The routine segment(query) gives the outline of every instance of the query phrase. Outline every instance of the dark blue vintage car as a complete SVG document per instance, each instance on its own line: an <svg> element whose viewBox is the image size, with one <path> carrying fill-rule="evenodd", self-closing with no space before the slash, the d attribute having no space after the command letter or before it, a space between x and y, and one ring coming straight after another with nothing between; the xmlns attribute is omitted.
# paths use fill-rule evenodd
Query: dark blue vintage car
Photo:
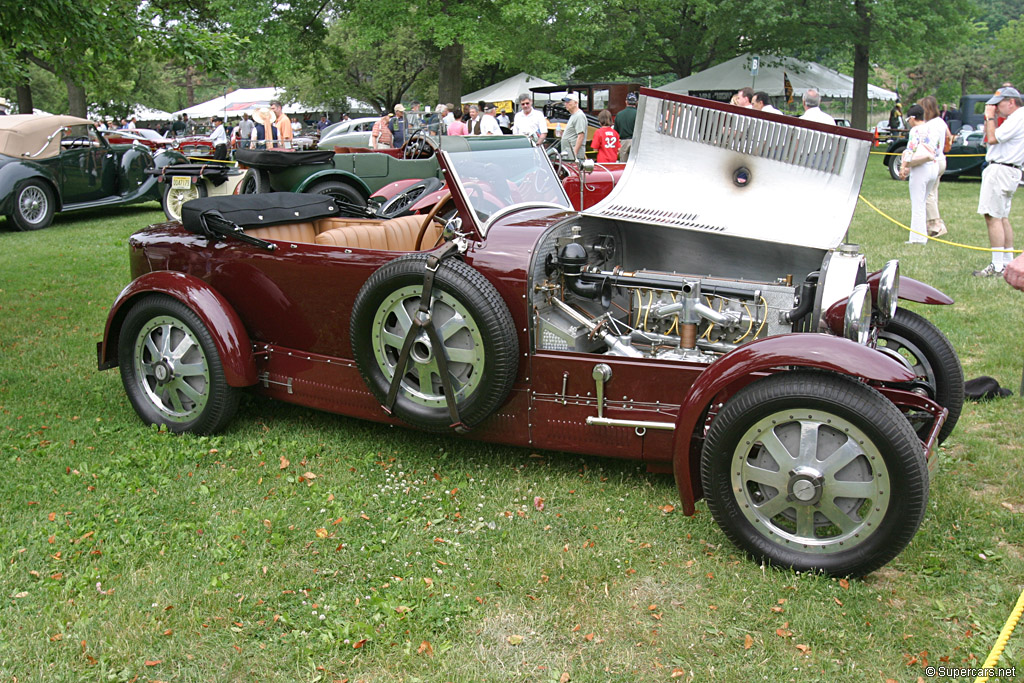
<svg viewBox="0 0 1024 683"><path fill-rule="evenodd" d="M89 120L68 116L17 115L0 117L0 214L6 215L8 227L19 230L33 230L47 227L52 221L55 212L161 200L163 187L145 170L187 161L175 150L164 150L155 154L143 144L110 144Z"/></svg>

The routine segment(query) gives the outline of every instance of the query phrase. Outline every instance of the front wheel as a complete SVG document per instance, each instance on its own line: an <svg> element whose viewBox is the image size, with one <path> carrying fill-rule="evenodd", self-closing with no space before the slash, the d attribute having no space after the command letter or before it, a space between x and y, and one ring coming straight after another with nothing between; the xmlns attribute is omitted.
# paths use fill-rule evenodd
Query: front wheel
<svg viewBox="0 0 1024 683"><path fill-rule="evenodd" d="M186 202L207 196L207 191L203 179L196 183L190 183L189 188L174 188L171 184L167 184L165 188L162 201L162 205L165 215L169 220L176 221L180 221L182 216L182 207Z"/></svg>
<svg viewBox="0 0 1024 683"><path fill-rule="evenodd" d="M933 399L948 410L948 416L939 433L939 443L944 442L954 429L961 413L964 400L964 380L962 367L956 352L946 336L932 323L918 314L903 308L898 308L893 318L878 334L878 346L899 355L915 373L920 381L926 384ZM911 415L911 420L921 439L925 438L931 425L931 415L916 423Z"/></svg>
<svg viewBox="0 0 1024 683"><path fill-rule="evenodd" d="M711 426L701 457L701 479L710 511L729 539L759 561L802 571L822 571L835 576L860 576L879 568L898 555L911 541L924 517L928 495L928 475L919 439L898 408L872 389L848 377L823 372L797 371L776 374L747 386L728 401Z"/></svg>
<svg viewBox="0 0 1024 683"><path fill-rule="evenodd" d="M43 229L51 224L55 210L55 202L53 192L46 183L36 180L30 180L23 183L17 190L15 194L13 208L9 218L17 230L24 231Z"/></svg>
<svg viewBox="0 0 1024 683"><path fill-rule="evenodd" d="M180 301L164 295L151 295L133 304L126 317L119 336L118 359L123 384L129 399L140 418L148 424L165 425L170 432L214 433L224 427L236 411L239 398L238 390L228 385L216 347L208 330L196 314Z"/></svg>

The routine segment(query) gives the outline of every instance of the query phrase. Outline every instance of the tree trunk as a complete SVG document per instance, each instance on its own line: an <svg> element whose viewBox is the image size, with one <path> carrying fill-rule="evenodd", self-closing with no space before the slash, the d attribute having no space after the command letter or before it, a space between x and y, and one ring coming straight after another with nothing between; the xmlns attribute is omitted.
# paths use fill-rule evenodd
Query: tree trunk
<svg viewBox="0 0 1024 683"><path fill-rule="evenodd" d="M69 77L64 77L65 84L67 89L68 99L68 114L82 118L87 118L87 109L84 85L74 82Z"/></svg>
<svg viewBox="0 0 1024 683"><path fill-rule="evenodd" d="M452 103L459 107L461 101L462 79L463 45L457 42L442 48L439 63L439 74L438 99L440 103Z"/></svg>
<svg viewBox="0 0 1024 683"><path fill-rule="evenodd" d="M186 108L194 106L195 104L194 79L195 69L192 65L186 67L184 76L186 95Z"/></svg>
<svg viewBox="0 0 1024 683"><path fill-rule="evenodd" d="M851 127L862 130L867 130L868 81L870 68L869 51L872 19L866 0L855 0L855 10L857 14L857 31L854 37L853 91L851 121Z"/></svg>
<svg viewBox="0 0 1024 683"><path fill-rule="evenodd" d="M17 85L16 89L18 104L18 109L19 113L32 114L34 109L31 87L27 80Z"/></svg>

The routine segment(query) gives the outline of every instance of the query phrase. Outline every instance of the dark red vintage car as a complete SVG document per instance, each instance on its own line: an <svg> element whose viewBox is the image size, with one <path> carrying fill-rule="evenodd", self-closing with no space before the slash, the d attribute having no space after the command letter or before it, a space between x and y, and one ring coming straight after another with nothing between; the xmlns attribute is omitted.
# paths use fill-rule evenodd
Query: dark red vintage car
<svg viewBox="0 0 1024 683"><path fill-rule="evenodd" d="M99 368L119 367L128 398L143 421L177 432L215 432L229 423L242 389L325 411L505 444L642 460L652 471L673 472L686 513L703 497L726 536L760 562L839 575L861 575L883 566L910 543L924 517L939 443L953 427L963 399L959 360L943 334L924 319L897 307L899 297L925 303L952 303L943 293L900 274L896 261L870 275L858 247L841 243L853 211L872 140L863 133L645 89L640 103L634 149L622 179L601 203L576 212L541 148L438 153L459 215L441 225L433 215L377 220L339 217L332 197L284 193L198 199L184 206L184 221L154 225L130 238L131 282L115 300L98 351Z"/></svg>

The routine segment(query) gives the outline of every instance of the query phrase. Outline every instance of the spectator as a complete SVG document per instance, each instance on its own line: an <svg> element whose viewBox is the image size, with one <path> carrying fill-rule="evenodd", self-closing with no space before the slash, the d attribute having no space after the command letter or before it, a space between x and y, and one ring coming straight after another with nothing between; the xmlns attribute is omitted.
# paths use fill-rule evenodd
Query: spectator
<svg viewBox="0 0 1024 683"><path fill-rule="evenodd" d="M184 135L186 130L186 125L185 121L188 116L185 114L181 114L179 119L173 121L171 125L171 132L174 137L178 137Z"/></svg>
<svg viewBox="0 0 1024 683"><path fill-rule="evenodd" d="M408 131L408 123L405 117L405 107L400 103L394 106L394 114L388 122L387 126L393 138L392 144L396 148L401 148L405 143Z"/></svg>
<svg viewBox="0 0 1024 683"><path fill-rule="evenodd" d="M274 114L268 107L260 107L254 111L253 115L254 125L250 139L252 143L252 147L258 149L269 149L275 147L274 141L278 140L278 130L274 123Z"/></svg>
<svg viewBox="0 0 1024 683"><path fill-rule="evenodd" d="M452 102L445 104L445 114L443 118L443 123L446 128L460 118L460 115L455 114L455 106Z"/></svg>
<svg viewBox="0 0 1024 683"><path fill-rule="evenodd" d="M498 124L501 128L506 130L511 128L511 123L507 113L502 109L497 113L496 119Z"/></svg>
<svg viewBox="0 0 1024 683"><path fill-rule="evenodd" d="M900 99L897 99L889 114L888 126L890 134L894 134L899 129L903 128L903 113Z"/></svg>
<svg viewBox="0 0 1024 683"><path fill-rule="evenodd" d="M341 122L345 122L351 120L350 116L346 113L342 115L340 120Z"/></svg>
<svg viewBox="0 0 1024 683"><path fill-rule="evenodd" d="M942 176L946 169L947 164L946 155L946 144L951 135L949 129L938 108L938 103L936 98L932 96L926 96L917 103L923 108L925 124L932 129L928 137L938 142L935 151L937 166L937 175L935 183L932 189L928 194L926 204L927 232L929 236L937 237L947 234L948 231L940 215L938 207L938 191Z"/></svg>
<svg viewBox="0 0 1024 683"><path fill-rule="evenodd" d="M560 149L563 159L582 160L584 156L584 144L586 140L588 125L587 118L580 108L579 103L579 95L575 92L571 92L561 99L570 115L562 136Z"/></svg>
<svg viewBox="0 0 1024 683"><path fill-rule="evenodd" d="M373 126L371 132L371 149L387 149L393 147L393 136L388 127L392 114L386 112Z"/></svg>
<svg viewBox="0 0 1024 683"><path fill-rule="evenodd" d="M468 134L468 126L463 122L464 116L460 107L449 113L452 115L452 122L447 125L447 135L453 135L464 136Z"/></svg>
<svg viewBox="0 0 1024 683"><path fill-rule="evenodd" d="M223 117L216 115L212 117L211 122L214 127L213 133L211 135L211 141L214 146L214 160L227 160L227 136L225 131Z"/></svg>
<svg viewBox="0 0 1024 683"><path fill-rule="evenodd" d="M542 141L547 137L548 129L548 123L542 112L534 108L532 98L529 93L524 93L519 96L520 111L515 114L512 129L513 134L530 136L536 143Z"/></svg>
<svg viewBox="0 0 1024 683"><path fill-rule="evenodd" d="M614 128L620 137L621 147L619 153L619 161L624 162L628 159L631 147L632 138L634 132L638 98L637 93L633 92L627 94L626 99L626 108L622 110L615 116L614 123Z"/></svg>
<svg viewBox="0 0 1024 683"><path fill-rule="evenodd" d="M188 114L182 114L182 121L184 124L184 128L183 135L190 136L195 134L196 125L194 121L189 118Z"/></svg>
<svg viewBox="0 0 1024 683"><path fill-rule="evenodd" d="M320 118L319 122L317 124L317 130L321 132L327 127L332 124L325 113Z"/></svg>
<svg viewBox="0 0 1024 683"><path fill-rule="evenodd" d="M439 103L434 114L431 118L431 124L430 126L431 132L441 135L447 134L447 129L449 118L453 118L450 114L450 110L447 104Z"/></svg>
<svg viewBox="0 0 1024 683"><path fill-rule="evenodd" d="M973 273L976 277L989 277L1001 273L1010 262L1013 248L1013 233L1009 220L1012 198L1020 182L1022 174L1021 165L1024 160L1024 103L1019 92L1010 86L999 89L986 103L984 128L987 145L986 160L988 164L983 171L978 211L985 218L991 250L991 262L984 268ZM1005 117L1005 121L997 129L996 124L997 116Z"/></svg>
<svg viewBox="0 0 1024 683"><path fill-rule="evenodd" d="M249 113L244 112L240 123L236 128L236 134L238 142L238 146L243 149L247 149L250 145L250 139L254 128L254 124Z"/></svg>
<svg viewBox="0 0 1024 683"><path fill-rule="evenodd" d="M0 115L8 115L9 104L7 99L0 97Z"/></svg>
<svg viewBox="0 0 1024 683"><path fill-rule="evenodd" d="M921 105L915 104L907 111L907 122L910 127L908 144L900 170L901 177L909 177L909 189L912 209L911 232L908 243L927 243L926 228L926 198L936 183L937 175L936 148L944 143L944 138L935 138L937 130L926 125L924 110Z"/></svg>
<svg viewBox="0 0 1024 683"><path fill-rule="evenodd" d="M284 114L282 104L279 100L272 100L270 103L270 109L275 117L273 125L277 128L277 138L285 148L291 148L294 132L290 118Z"/></svg>
<svg viewBox="0 0 1024 683"><path fill-rule="evenodd" d="M782 112L770 104L770 97L766 92L760 91L754 93L751 103L753 109L769 113L782 114Z"/></svg>
<svg viewBox="0 0 1024 683"><path fill-rule="evenodd" d="M835 125L835 119L823 111L819 107L821 99L817 90L813 88L809 88L804 94L802 99L805 112L800 117L800 119L821 123L825 123L831 125Z"/></svg>
<svg viewBox="0 0 1024 683"><path fill-rule="evenodd" d="M481 125L481 118L479 111L479 105L471 104L469 107L469 119L467 123L468 131L467 135L473 136L476 135L480 135Z"/></svg>
<svg viewBox="0 0 1024 683"><path fill-rule="evenodd" d="M601 126L594 133L591 145L597 152L596 162L612 163L617 161L621 143L618 135L612 126L612 116L610 110L604 109L598 114L598 119Z"/></svg>
<svg viewBox="0 0 1024 683"><path fill-rule="evenodd" d="M126 127L130 130L137 130L137 117L133 115L129 119Z"/></svg>
<svg viewBox="0 0 1024 683"><path fill-rule="evenodd" d="M737 106L748 108L752 108L752 99L754 92L751 87L744 87L737 92L735 96L736 99L734 103Z"/></svg>
<svg viewBox="0 0 1024 683"><path fill-rule="evenodd" d="M496 106L492 103L486 103L484 106L484 113L481 119L479 135L502 135L503 133L495 116Z"/></svg>

